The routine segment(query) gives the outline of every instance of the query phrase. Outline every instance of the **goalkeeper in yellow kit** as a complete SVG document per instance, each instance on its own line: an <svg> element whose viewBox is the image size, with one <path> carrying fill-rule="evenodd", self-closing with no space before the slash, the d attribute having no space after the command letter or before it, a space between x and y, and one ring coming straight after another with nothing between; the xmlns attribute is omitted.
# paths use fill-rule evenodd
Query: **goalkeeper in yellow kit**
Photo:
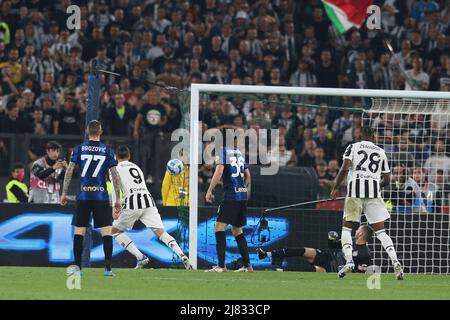
<svg viewBox="0 0 450 320"><path fill-rule="evenodd" d="M185 164L181 173L177 175L171 175L168 170L166 170L162 185L162 191L161 189L163 204L165 206L189 206L189 166Z"/></svg>

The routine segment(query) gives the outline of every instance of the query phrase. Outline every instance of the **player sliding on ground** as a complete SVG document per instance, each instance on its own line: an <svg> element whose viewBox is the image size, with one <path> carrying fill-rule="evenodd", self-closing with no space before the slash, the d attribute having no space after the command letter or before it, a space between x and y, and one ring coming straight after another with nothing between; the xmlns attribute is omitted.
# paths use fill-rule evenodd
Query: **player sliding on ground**
<svg viewBox="0 0 450 320"><path fill-rule="evenodd" d="M216 160L216 168L206 195L206 202L211 203L213 190L222 177L223 181L224 196L222 202L219 207L217 221L215 225L216 248L219 264L206 272L226 272L225 262L226 242L226 230L229 224L233 225L231 231L235 238L238 246L239 251L242 257L244 266L234 272L254 272L250 262L248 248L246 239L243 233L243 228L246 224L246 218L248 191L251 179L250 172L243 156L237 147L223 147L219 155Z"/></svg>
<svg viewBox="0 0 450 320"><path fill-rule="evenodd" d="M331 198L334 199L338 196L338 191L348 172L347 183L347 195L345 201L344 209L343 226L341 236L342 250L344 254L346 262L344 266L338 273L339 277L343 277L355 268L352 252L353 252L352 236L351 235L353 223L359 223L362 211L364 211L367 220L375 232L376 237L380 240L383 247L388 254L393 264L396 277L398 280L402 280L404 276L402 267L399 261L392 241L385 231L384 222L390 215L385 206L380 189L390 182L390 171L387 158L384 150L373 143L374 135L373 129L369 127L364 127L362 134L362 141L351 144L348 146L343 156L343 163L335 180L335 184L331 192Z"/></svg>
<svg viewBox="0 0 450 320"><path fill-rule="evenodd" d="M307 262L313 266L315 272L337 272L339 266L343 266L346 261L342 251L340 240L338 238L338 234L334 231L330 231L328 237L328 249L319 249L307 247L293 248L286 248L278 249L266 252L259 247L256 251L260 260L269 257L272 259L272 265L277 265L282 263L283 258L301 256ZM368 225L362 225L357 230L355 234L355 245L352 252L354 259L355 266L353 270L355 272L367 272L367 267L372 264L370 253L366 243L373 237L373 231Z"/></svg>
<svg viewBox="0 0 450 320"><path fill-rule="evenodd" d="M123 194L122 212L113 212L113 216L114 220L112 230L113 238L129 252L137 258L136 270L149 263L149 259L137 248L133 242L123 231L132 229L135 222L139 220L148 228L152 230L162 243L167 245L172 251L176 253L183 263L186 269L193 269L188 258L183 252L174 238L165 231L161 218L154 201L146 186L142 170L135 164L130 161L130 150L125 146L119 146L116 151L117 160L118 160L117 170L120 177L120 184ZM116 196L113 190L113 203Z"/></svg>

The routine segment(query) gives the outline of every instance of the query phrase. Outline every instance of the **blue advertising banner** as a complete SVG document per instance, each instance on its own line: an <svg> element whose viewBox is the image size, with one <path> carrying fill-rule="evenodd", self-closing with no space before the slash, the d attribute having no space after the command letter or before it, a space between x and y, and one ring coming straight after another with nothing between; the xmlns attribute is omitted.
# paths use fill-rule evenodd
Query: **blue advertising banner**
<svg viewBox="0 0 450 320"><path fill-rule="evenodd" d="M73 233L72 219L73 215L73 206L63 207L58 205L18 204L0 204L0 265L31 266L65 266L73 262L73 253L72 249ZM330 229L337 230L340 224L340 215L335 212L299 211L278 213L267 217L268 226L255 228L259 221L262 210L250 209L245 232L251 254L251 260L254 267L264 268L272 266L270 260L259 260L255 252L257 247L269 248L306 245L317 247L327 246L327 234ZM158 268L162 267L181 266L175 258L171 250L164 245L151 231L138 222L132 230L126 232L140 250L151 259L150 267ZM198 249L199 267L208 267L217 263L216 259L214 229L216 208L199 208ZM159 209L166 231L175 236L178 226L178 216L176 207L163 207ZM133 267L136 259L117 243L114 243L113 262L115 267ZM93 244L91 252L91 260L92 266L103 266L103 249L99 229L93 233ZM240 257L234 237L229 230L227 234L227 247L226 258L227 264ZM292 267L299 268L298 263L291 263Z"/></svg>

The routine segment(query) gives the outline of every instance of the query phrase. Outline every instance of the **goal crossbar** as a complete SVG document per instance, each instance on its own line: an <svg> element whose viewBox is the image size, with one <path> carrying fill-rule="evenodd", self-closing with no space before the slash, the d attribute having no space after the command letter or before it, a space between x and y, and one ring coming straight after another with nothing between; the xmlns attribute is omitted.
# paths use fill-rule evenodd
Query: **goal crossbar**
<svg viewBox="0 0 450 320"><path fill-rule="evenodd" d="M354 89L332 88L303 87L267 86L239 85L206 84L192 84L191 89L190 112L190 152L189 158L190 164L190 186L189 209L189 258L194 269L197 269L197 259L198 239L197 235L198 219L198 174L199 152L192 152L199 149L199 118L200 94L205 93L221 93L254 94L301 95L334 96L344 96L374 98L374 97L416 99L450 99L450 92L416 91L394 90Z"/></svg>

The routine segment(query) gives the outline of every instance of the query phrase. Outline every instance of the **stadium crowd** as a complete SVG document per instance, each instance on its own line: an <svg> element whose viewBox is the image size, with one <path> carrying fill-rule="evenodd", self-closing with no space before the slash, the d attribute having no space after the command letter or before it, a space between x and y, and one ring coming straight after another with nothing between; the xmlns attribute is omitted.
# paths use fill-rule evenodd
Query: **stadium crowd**
<svg viewBox="0 0 450 320"><path fill-rule="evenodd" d="M87 80L93 59L101 61L109 69L122 77L102 76L101 117L107 135L128 136L136 141L144 141L144 158L148 160L145 172L152 183L152 164L163 133L169 133L180 126L183 117L178 100L151 82L187 90L191 83L205 83L373 89L437 90L450 91L450 1L409 0L405 1L385 0L374 1L382 10L382 31L368 31L365 27L339 34L326 15L320 0L304 0L251 1L239 0L167 1L161 0L59 1L50 6L46 1L3 0L0 12L0 133L66 134L79 135L83 132L86 112ZM278 128L284 133L280 139L280 165L315 167L322 187L322 196L327 196L333 179L338 171L342 153L347 145L358 140L361 134L362 118L359 112L331 110L326 106L364 107L364 100L317 97L298 101L322 106L314 109L254 100L245 102L237 97L213 97L203 104L200 116L206 128L222 127L247 128ZM433 160L444 163L442 173L432 173L433 179L444 175L436 192L450 192L447 185L450 168L448 127L431 128L432 120L414 123L431 124L424 128L380 127L378 137L392 137L393 154L405 154L421 166L406 169L421 192L428 193L428 184L437 182L427 180ZM78 4L81 10L80 30L67 30L65 8L71 4ZM393 56L383 47L382 34L390 39L396 52ZM213 172L208 165L200 169L201 180L207 182ZM6 159L9 151L0 137L0 163ZM435 141L419 140L428 130L435 130ZM421 151L400 149L420 145ZM282 99L274 95L273 100Z"/></svg>

